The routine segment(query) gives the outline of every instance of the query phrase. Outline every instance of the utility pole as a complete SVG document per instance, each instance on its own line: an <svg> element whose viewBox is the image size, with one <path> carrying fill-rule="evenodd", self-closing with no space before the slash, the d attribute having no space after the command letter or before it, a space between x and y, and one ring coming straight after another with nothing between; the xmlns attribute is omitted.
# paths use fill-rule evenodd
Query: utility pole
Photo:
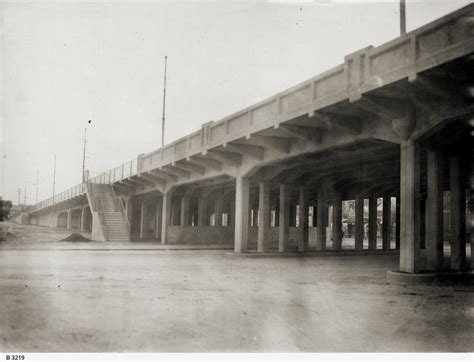
<svg viewBox="0 0 474 362"><path fill-rule="evenodd" d="M165 56L164 75L164 80L163 99L163 103L162 122L162 143L161 141L162 150L164 149L164 145L165 125L165 112L166 92L166 86L167 66L167 56Z"/></svg>
<svg viewBox="0 0 474 362"><path fill-rule="evenodd" d="M21 188L18 188L18 205L20 205L21 197Z"/></svg>
<svg viewBox="0 0 474 362"><path fill-rule="evenodd" d="M56 169L56 154L54 157L54 163L53 180L53 202L54 204L55 190L55 185Z"/></svg>
<svg viewBox="0 0 474 362"><path fill-rule="evenodd" d="M406 0L400 0L400 31L401 35L407 34L406 33Z"/></svg>
<svg viewBox="0 0 474 362"><path fill-rule="evenodd" d="M82 172L82 183L84 183L86 182L85 175L85 164L86 146L87 132L87 128L85 128L84 137L83 155Z"/></svg>
<svg viewBox="0 0 474 362"><path fill-rule="evenodd" d="M27 186L25 183L24 194L24 205L26 208L27 200Z"/></svg>
<svg viewBox="0 0 474 362"><path fill-rule="evenodd" d="M39 169L37 170L36 185L36 190L35 205L38 203L38 196L39 180Z"/></svg>

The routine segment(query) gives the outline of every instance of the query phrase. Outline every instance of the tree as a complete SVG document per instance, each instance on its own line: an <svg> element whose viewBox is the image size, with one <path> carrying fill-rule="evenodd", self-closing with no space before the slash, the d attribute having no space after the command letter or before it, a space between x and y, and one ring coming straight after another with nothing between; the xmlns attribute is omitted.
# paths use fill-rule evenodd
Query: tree
<svg viewBox="0 0 474 362"><path fill-rule="evenodd" d="M4 200L0 200L0 221L4 221L7 219L8 219L10 211L12 207L12 201Z"/></svg>

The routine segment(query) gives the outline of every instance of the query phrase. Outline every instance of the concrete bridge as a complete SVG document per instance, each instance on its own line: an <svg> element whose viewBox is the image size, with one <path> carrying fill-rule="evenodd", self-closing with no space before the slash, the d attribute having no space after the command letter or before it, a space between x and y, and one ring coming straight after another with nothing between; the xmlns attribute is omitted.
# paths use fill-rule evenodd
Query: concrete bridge
<svg viewBox="0 0 474 362"><path fill-rule="evenodd" d="M383 198L383 235L382 250L400 249L400 271L415 273L422 269L438 271L443 267L443 192L449 192L451 267L458 270L466 269L466 195L473 195L468 173L472 164L472 132L474 124L474 7L472 4L378 47L368 47L346 56L343 63L317 76L219 121L203 124L200 130L118 167L36 205L28 211L29 222L43 225L90 229L94 240L158 239L163 243L232 243L236 253L277 251L342 250L342 201L355 200L355 250L377 250L377 199ZM364 244L364 202L368 203L368 243ZM420 256L420 249L426 249L426 264ZM393 235L396 242L394 246L389 243ZM394 211L391 200L396 200ZM396 228L389 227L394 220Z"/></svg>

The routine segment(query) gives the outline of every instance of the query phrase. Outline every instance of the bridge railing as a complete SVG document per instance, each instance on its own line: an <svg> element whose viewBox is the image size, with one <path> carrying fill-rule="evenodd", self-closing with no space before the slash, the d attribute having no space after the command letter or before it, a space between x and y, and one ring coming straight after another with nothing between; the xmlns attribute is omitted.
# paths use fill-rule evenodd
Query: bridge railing
<svg viewBox="0 0 474 362"><path fill-rule="evenodd" d="M117 182L121 180L200 153L218 146L275 126L283 122L305 115L312 116L320 110L343 101L356 102L366 93L382 86L407 78L415 80L417 73L473 52L474 46L471 20L474 15L474 5L469 5L442 18L375 48L370 46L346 56L343 63L327 71L273 96L229 116L217 122L209 122L202 125L201 129L147 154L141 154L135 159L92 178L91 182L104 184ZM38 204L42 208L66 199L68 190Z"/></svg>

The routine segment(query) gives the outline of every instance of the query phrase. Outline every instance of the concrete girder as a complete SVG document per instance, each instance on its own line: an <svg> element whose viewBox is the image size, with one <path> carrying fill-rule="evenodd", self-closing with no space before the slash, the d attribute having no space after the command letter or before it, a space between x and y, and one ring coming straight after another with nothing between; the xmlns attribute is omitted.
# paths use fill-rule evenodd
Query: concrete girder
<svg viewBox="0 0 474 362"><path fill-rule="evenodd" d="M236 167L240 167L242 163L242 158L240 154L231 152L224 152L216 150L204 150L206 151L202 151L202 155L215 160L222 162L223 164L227 164Z"/></svg>
<svg viewBox="0 0 474 362"><path fill-rule="evenodd" d="M182 163L173 162L172 165L173 167L181 169L188 172L195 173L200 175L204 175L205 173L205 167L190 162Z"/></svg>
<svg viewBox="0 0 474 362"><path fill-rule="evenodd" d="M321 132L314 128L301 126L293 126L282 124L277 124L272 128L281 136L285 138L296 139L311 143L320 143L321 139Z"/></svg>
<svg viewBox="0 0 474 362"><path fill-rule="evenodd" d="M160 170L164 171L168 173L176 175L177 177L181 177L185 179L189 179L191 176L191 172L187 171L175 166L168 165L160 167Z"/></svg>
<svg viewBox="0 0 474 362"><path fill-rule="evenodd" d="M326 168L314 170L305 170L304 173L315 173L317 174L305 180L301 180L300 182L297 182L298 178L291 179L295 183L300 183L308 185L310 184L319 183L322 179L340 175L353 175L356 173L361 173L365 175L369 175L374 173L378 173L387 169L393 170L397 170L399 167L399 163L397 159L391 162L387 162L387 160L381 160L373 163L359 163L341 168L341 166L337 166L330 168Z"/></svg>
<svg viewBox="0 0 474 362"><path fill-rule="evenodd" d="M167 180L163 178L155 176L149 172L144 172L146 173L141 173L140 176L141 177L151 182L160 184L161 186L165 186L167 182Z"/></svg>
<svg viewBox="0 0 474 362"><path fill-rule="evenodd" d="M377 96L369 95L364 95L359 99L350 102L353 104L353 105L366 111L374 114L384 119L391 121L395 119L403 118L405 114L407 109L412 108L411 103L392 98L386 97Z"/></svg>
<svg viewBox="0 0 474 362"><path fill-rule="evenodd" d="M260 161L263 160L264 156L264 148L260 146L253 145L247 144L249 145L245 145L233 143L226 143L223 145L224 149L228 149L230 151L251 157L256 160Z"/></svg>
<svg viewBox="0 0 474 362"><path fill-rule="evenodd" d="M189 164L193 164L199 166L211 169L215 171L221 171L223 166L222 162L213 159L202 157L197 156L193 156L191 157L187 157L186 159Z"/></svg>
<svg viewBox="0 0 474 362"><path fill-rule="evenodd" d="M168 172L166 172L162 170L153 170L149 171L150 174L159 178L165 179L165 180L170 182L175 183L177 182L178 178L177 176Z"/></svg>
<svg viewBox="0 0 474 362"><path fill-rule="evenodd" d="M338 114L330 112L314 112L314 111L309 114L310 119L316 121L320 125L322 124L328 131L333 129L351 133L358 134L361 132L361 121L359 117Z"/></svg>
<svg viewBox="0 0 474 362"><path fill-rule="evenodd" d="M448 99L453 97L452 87L449 86L449 80L447 85L446 79L438 79L421 74L417 74L411 79L409 81L413 86L422 91L431 95L441 98Z"/></svg>
<svg viewBox="0 0 474 362"><path fill-rule="evenodd" d="M275 150L281 153L289 153L290 149L291 143L288 139L280 137L273 136L269 136L257 135L252 134L252 135L246 135L244 144L251 144ZM233 143L240 143L237 141Z"/></svg>
<svg viewBox="0 0 474 362"><path fill-rule="evenodd" d="M153 181L147 180L146 176L142 177L140 174L140 176L136 175L138 176L133 176L129 179L133 182L135 182L144 186L154 187L155 186L155 182Z"/></svg>

